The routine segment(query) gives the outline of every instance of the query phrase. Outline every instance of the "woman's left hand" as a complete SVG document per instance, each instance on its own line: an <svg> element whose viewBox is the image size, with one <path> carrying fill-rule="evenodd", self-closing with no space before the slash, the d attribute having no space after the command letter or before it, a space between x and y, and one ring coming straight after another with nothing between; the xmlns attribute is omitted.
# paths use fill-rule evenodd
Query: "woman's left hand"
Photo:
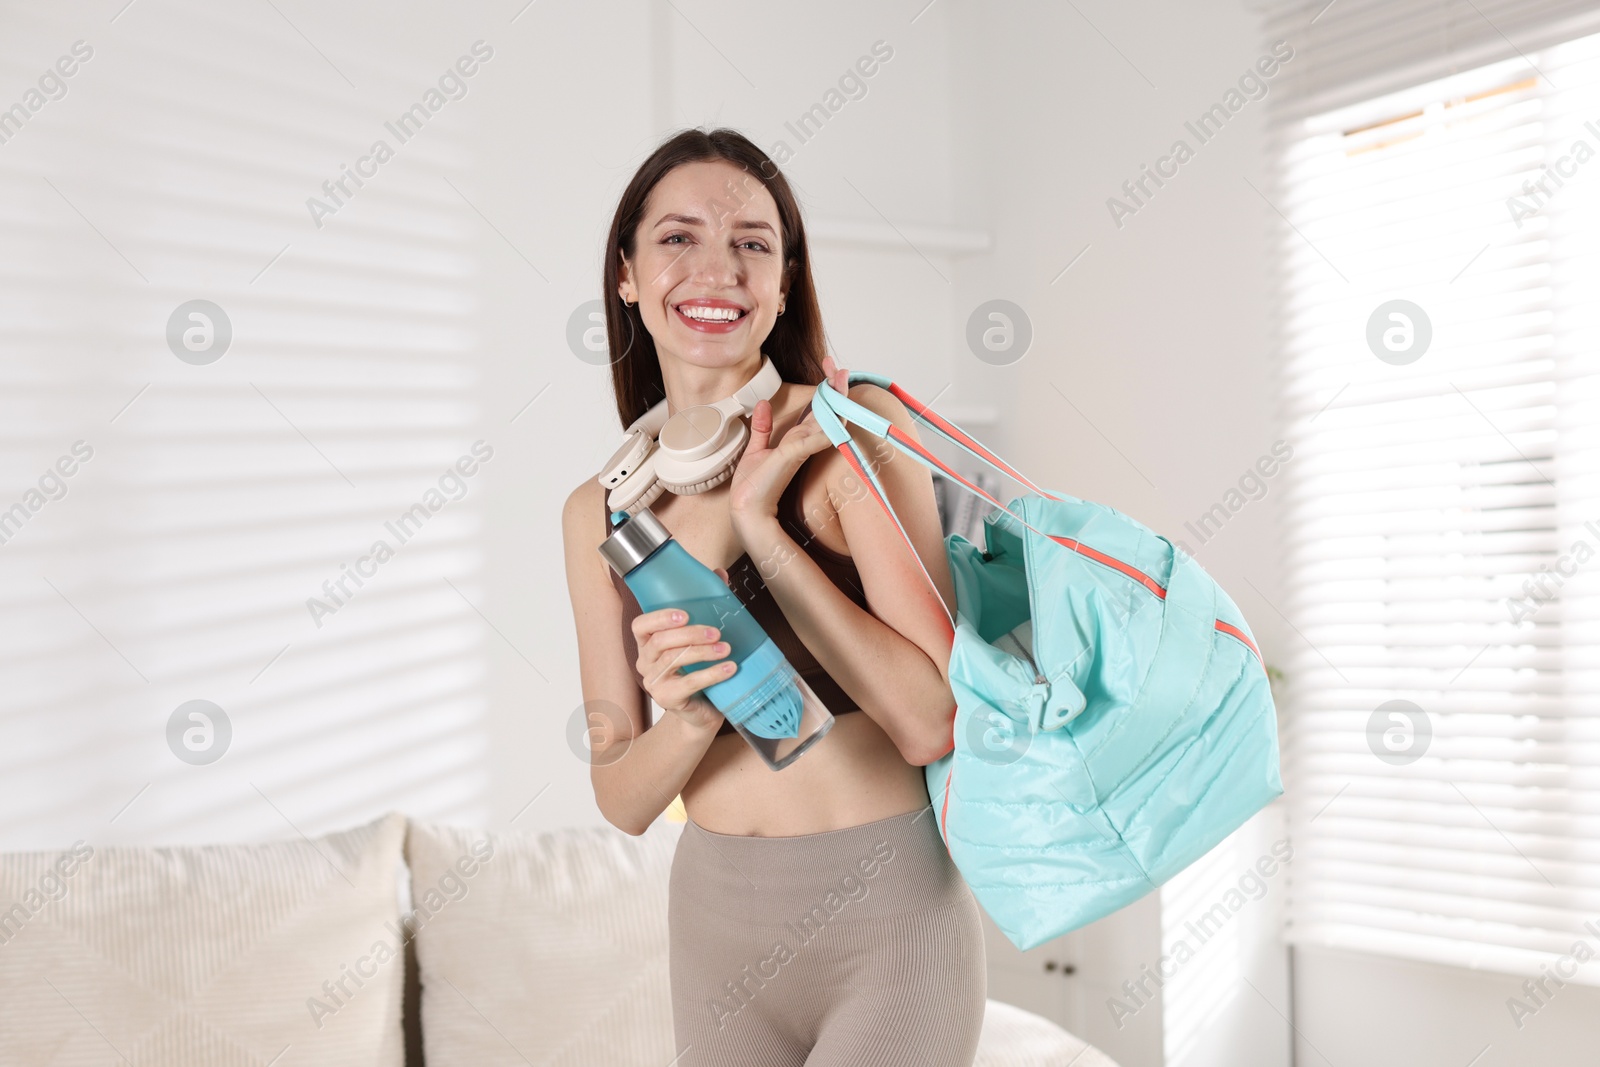
<svg viewBox="0 0 1600 1067"><path fill-rule="evenodd" d="M770 440L772 429L772 412L769 400L759 400L750 419L750 438L734 471L729 499L730 515L737 532L742 523L756 522L775 517L778 499L808 457L832 446L811 409L774 444ZM847 393L847 370L836 365L831 357L824 356L824 368L830 385L841 393Z"/></svg>

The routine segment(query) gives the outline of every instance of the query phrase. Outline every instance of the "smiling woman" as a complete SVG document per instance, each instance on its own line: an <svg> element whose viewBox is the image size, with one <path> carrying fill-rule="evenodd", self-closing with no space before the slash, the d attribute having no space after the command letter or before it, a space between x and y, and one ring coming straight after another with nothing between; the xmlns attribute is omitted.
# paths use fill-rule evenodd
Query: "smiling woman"
<svg viewBox="0 0 1600 1067"><path fill-rule="evenodd" d="M590 473L570 495L563 515L567 572L591 739L591 779L602 814L628 833L641 834L679 794L689 820L674 861L669 906L674 1016L684 1066L752 1063L969 1065L974 1055L987 987L977 902L951 862L931 814L923 767L949 749L955 701L946 677L950 642L936 594L955 603L929 471L916 463L883 464L878 477L939 589L931 591L891 519L855 486L855 474L809 413L812 394L823 377L915 438L913 420L898 399L873 385L847 386L846 372L827 359L803 222L788 183L769 158L738 132L687 130L670 139L643 163L622 196L608 237L604 273L608 341L620 425L627 427L664 399L669 415L725 400L750 383L768 358L783 381L750 410L748 436L728 474L659 495L650 510L689 554L722 574L741 601L829 701L836 724L802 759L774 774L700 691L727 676L721 669L678 670L729 656L716 628L692 624L674 606L644 612L596 551L608 534L606 487ZM781 994L728 996L741 964L768 956L794 919L880 843L897 858L873 886L872 905L852 909L796 948Z"/></svg>

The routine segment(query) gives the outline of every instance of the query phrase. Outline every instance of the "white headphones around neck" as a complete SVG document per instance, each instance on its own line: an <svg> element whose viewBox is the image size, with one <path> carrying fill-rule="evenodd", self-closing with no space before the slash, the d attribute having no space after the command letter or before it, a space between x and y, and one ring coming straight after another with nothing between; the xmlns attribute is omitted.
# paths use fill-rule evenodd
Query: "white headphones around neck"
<svg viewBox="0 0 1600 1067"><path fill-rule="evenodd" d="M730 478L750 434L742 417L752 415L759 399L770 399L782 384L782 378L768 356L762 355L762 366L751 380L729 397L713 404L690 406L668 416L668 402L663 398L627 428L625 440L608 462L598 480L609 492L607 502L609 511L630 511L636 507L647 507L667 490L679 495L693 495L713 488Z"/></svg>

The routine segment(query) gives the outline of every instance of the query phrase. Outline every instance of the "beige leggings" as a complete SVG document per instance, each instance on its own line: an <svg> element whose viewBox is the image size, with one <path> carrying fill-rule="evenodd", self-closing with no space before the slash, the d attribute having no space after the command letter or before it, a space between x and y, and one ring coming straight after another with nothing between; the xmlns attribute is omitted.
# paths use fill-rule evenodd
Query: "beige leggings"
<svg viewBox="0 0 1600 1067"><path fill-rule="evenodd" d="M718 835L689 820L676 848L671 871L669 905L670 974L679 1067L970 1067L976 1052L988 987L979 906L947 854L931 807L841 830L791 837Z"/></svg>

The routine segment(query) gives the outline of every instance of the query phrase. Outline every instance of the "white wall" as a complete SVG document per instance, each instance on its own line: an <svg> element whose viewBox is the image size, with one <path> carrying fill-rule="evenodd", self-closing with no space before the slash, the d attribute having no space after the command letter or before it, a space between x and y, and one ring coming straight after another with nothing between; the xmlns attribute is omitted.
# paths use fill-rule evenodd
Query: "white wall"
<svg viewBox="0 0 1600 1067"><path fill-rule="evenodd" d="M6 848L47 848L81 837L93 844L259 838L342 827L394 807L448 813L481 804L493 698L484 662L491 633L449 583L481 602L486 563L479 531L519 447L487 378L498 370L485 326L490 235L445 180L476 196L477 124L515 50L507 46L407 145L383 128L480 36L501 40L500 26L392 20L352 8L342 22L262 9L181 3L10 8L4 19L7 105L78 39L93 49L62 98L46 105L0 149L6 232L0 318L7 442L0 498L10 504L77 439L94 449L63 497L40 508L0 550L6 680L0 732L0 840ZM305 603L385 533L384 522L417 502L480 437L498 451L392 558L319 628ZM233 326L230 348L207 366L182 361L167 347L168 316L197 297L220 305ZM168 745L169 718L190 700L213 701L232 726L224 756L205 766L180 761ZM316 227L305 201L382 136L397 152L335 215Z"/></svg>
<svg viewBox="0 0 1600 1067"><path fill-rule="evenodd" d="M1294 958L1298 1063L1395 1065L1437 1062L1473 1063L1475 1067L1513 1067L1530 1063L1546 1067L1590 1067L1600 1059L1600 989L1549 982L1534 1014L1515 1014L1506 1006L1511 998L1533 1005L1519 977L1332 949L1297 947Z"/></svg>

